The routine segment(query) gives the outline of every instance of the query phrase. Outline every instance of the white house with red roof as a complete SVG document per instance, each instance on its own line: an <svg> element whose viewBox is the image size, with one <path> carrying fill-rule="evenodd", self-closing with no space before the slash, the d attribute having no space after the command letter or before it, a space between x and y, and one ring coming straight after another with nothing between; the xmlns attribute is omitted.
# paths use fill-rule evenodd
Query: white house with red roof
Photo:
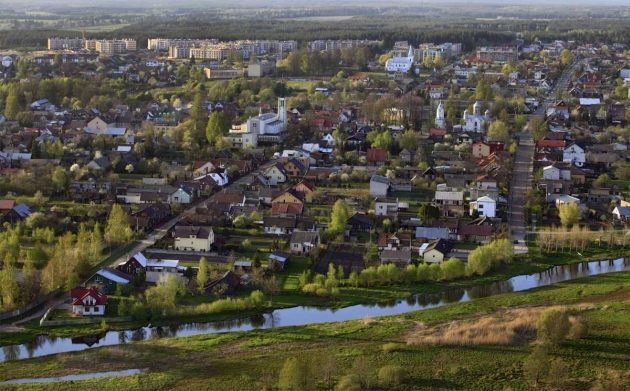
<svg viewBox="0 0 630 391"><path fill-rule="evenodd" d="M91 287L87 288L83 287L77 287L71 290L72 306L72 313L76 315L85 316L104 316L107 302L107 296L98 291L96 288Z"/></svg>

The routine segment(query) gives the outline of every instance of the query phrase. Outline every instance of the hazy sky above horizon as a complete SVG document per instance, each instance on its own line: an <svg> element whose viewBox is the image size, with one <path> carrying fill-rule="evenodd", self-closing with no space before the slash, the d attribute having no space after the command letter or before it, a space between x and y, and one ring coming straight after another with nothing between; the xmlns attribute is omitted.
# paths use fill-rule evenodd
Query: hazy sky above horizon
<svg viewBox="0 0 630 391"><path fill-rule="evenodd" d="M135 0L131 2L126 0L0 0L0 5L3 4L15 7L42 6L78 6L101 7L114 6L131 8L135 7L162 6L172 8L198 6L215 6L235 8L244 7L254 7L258 8L283 6L287 7L310 7L354 4L385 7L390 6L403 6L428 4L463 3L495 4L525 6L549 4L549 0L412 0L339 0L243 0L238 3L227 0L180 0L175 2L171 0ZM584 6L630 6L630 0L554 0L553 5Z"/></svg>

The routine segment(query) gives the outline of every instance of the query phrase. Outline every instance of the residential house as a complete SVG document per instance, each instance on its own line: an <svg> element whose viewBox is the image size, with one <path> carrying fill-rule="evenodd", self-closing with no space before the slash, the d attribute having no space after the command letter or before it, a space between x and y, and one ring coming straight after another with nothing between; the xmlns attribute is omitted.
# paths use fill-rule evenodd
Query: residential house
<svg viewBox="0 0 630 391"><path fill-rule="evenodd" d="M614 220L620 221L623 222L629 222L630 220L630 207L628 206L616 206L612 212Z"/></svg>
<svg viewBox="0 0 630 391"><path fill-rule="evenodd" d="M179 266L179 260L147 259L146 276L146 283L157 283L173 277L179 280L184 280L183 275L185 268Z"/></svg>
<svg viewBox="0 0 630 391"><path fill-rule="evenodd" d="M220 277L210 281L204 286L204 293L211 295L217 295L221 296L226 295L233 295L237 292L241 285L241 277L237 274L232 271L227 271Z"/></svg>
<svg viewBox="0 0 630 391"><path fill-rule="evenodd" d="M0 221L9 223L14 224L25 219L30 216L31 212L29 207L23 203L18 203L14 200L0 200Z"/></svg>
<svg viewBox="0 0 630 391"><path fill-rule="evenodd" d="M181 187L172 192L169 196L169 203L189 204L191 203L193 199L193 195L190 191Z"/></svg>
<svg viewBox="0 0 630 391"><path fill-rule="evenodd" d="M285 170L283 164L279 163L276 163L264 171L263 175L266 179L268 184L272 186L276 186L279 184L287 182L288 178L288 174Z"/></svg>
<svg viewBox="0 0 630 391"><path fill-rule="evenodd" d="M289 188L274 198L271 202L271 204L284 203L291 203L304 204L304 198L303 194L297 191L293 188Z"/></svg>
<svg viewBox="0 0 630 391"><path fill-rule="evenodd" d="M569 162L573 164L578 167L583 167L586 161L585 150L578 145L574 143L572 143L563 150L563 162Z"/></svg>
<svg viewBox="0 0 630 391"><path fill-rule="evenodd" d="M164 203L173 204L171 203L188 204L192 202L193 196L192 192L182 187L177 188L170 186L154 186L150 187L131 188L121 187L116 190L116 199L120 202L134 204Z"/></svg>
<svg viewBox="0 0 630 391"><path fill-rule="evenodd" d="M292 158L285 163L283 165L285 171L290 178L300 178L304 176L307 172L308 168L303 162L296 158Z"/></svg>
<svg viewBox="0 0 630 391"><path fill-rule="evenodd" d="M472 144L472 154L476 159L484 158L489 156L495 152L504 150L504 144L497 142L483 142L479 141Z"/></svg>
<svg viewBox="0 0 630 391"><path fill-rule="evenodd" d="M313 250L319 247L320 243L320 237L318 232L306 231L294 231L291 236L290 243L290 249L291 253L298 254L304 254L309 253Z"/></svg>
<svg viewBox="0 0 630 391"><path fill-rule="evenodd" d="M377 246L379 250L406 248L411 247L412 241L412 234L409 232L404 232L388 233L384 232L380 233L377 242Z"/></svg>
<svg viewBox="0 0 630 391"><path fill-rule="evenodd" d="M293 216L285 216L283 217L271 216L269 217L264 217L263 222L263 229L266 234L279 235L288 235L292 233L296 230L307 230L311 231L315 230L315 224L310 220Z"/></svg>
<svg viewBox="0 0 630 391"><path fill-rule="evenodd" d="M269 265L273 265L272 269L281 271L285 269L287 263L288 263L290 256L290 254L278 251L276 251L268 255Z"/></svg>
<svg viewBox="0 0 630 391"><path fill-rule="evenodd" d="M411 262L411 248L402 248L400 249L386 249L380 252L379 257L382 264L386 264L391 263L403 267L409 265Z"/></svg>
<svg viewBox="0 0 630 391"><path fill-rule="evenodd" d="M137 276L145 273L148 262L148 259L140 252L138 252L127 259L127 260L120 263L116 266L116 269L128 275L133 276Z"/></svg>
<svg viewBox="0 0 630 391"><path fill-rule="evenodd" d="M440 263L444 261L451 250L452 246L450 242L446 240L442 239L437 240L432 242L427 246L422 255L425 263Z"/></svg>
<svg viewBox="0 0 630 391"><path fill-rule="evenodd" d="M314 185L307 181L302 181L297 184L291 187L297 192L302 194L305 201L309 203L313 201L313 198L315 194L316 189Z"/></svg>
<svg viewBox="0 0 630 391"><path fill-rule="evenodd" d="M595 165L599 165L605 167L609 167L620 159L624 151L620 151L614 144L597 144L595 145L587 146L586 151L586 161L590 164Z"/></svg>
<svg viewBox="0 0 630 391"><path fill-rule="evenodd" d="M397 198L383 198L377 197L375 200L375 216L386 216L397 217L399 209L399 203Z"/></svg>
<svg viewBox="0 0 630 391"><path fill-rule="evenodd" d="M190 251L203 252L210 251L211 247L215 240L215 236L212 227L177 225L173 233L175 250L184 251Z"/></svg>
<svg viewBox="0 0 630 391"><path fill-rule="evenodd" d="M402 163L412 164L417 162L418 154L419 156L418 152L414 151L410 151L406 149L404 149L399 153L399 157Z"/></svg>
<svg viewBox="0 0 630 391"><path fill-rule="evenodd" d="M370 179L370 196L377 197L386 197L388 193L390 188L391 182L389 178L379 175L373 175Z"/></svg>
<svg viewBox="0 0 630 391"><path fill-rule="evenodd" d="M464 213L464 192L456 188L450 188L443 184L439 184L436 189L433 203L440 209L442 215L446 217L451 216L462 216Z"/></svg>
<svg viewBox="0 0 630 391"><path fill-rule="evenodd" d="M283 203L272 203L271 210L271 216L298 216L302 214L304 210L304 205L301 203L296 203L287 202Z"/></svg>
<svg viewBox="0 0 630 391"><path fill-rule="evenodd" d="M381 148L371 148L367 150L367 162L376 165L381 165L387 162L389 158L388 150Z"/></svg>
<svg viewBox="0 0 630 391"><path fill-rule="evenodd" d="M99 270L86 281L85 285L88 287L96 287L101 292L108 294L112 294L117 291L118 286L127 285L131 282L132 278L131 275L125 273L117 269L107 268L103 268Z"/></svg>
<svg viewBox="0 0 630 391"><path fill-rule="evenodd" d="M111 164L110 160L106 157L98 157L100 158L96 158L89 162L86 166L87 167L92 170L97 171L104 171L110 168Z"/></svg>
<svg viewBox="0 0 630 391"><path fill-rule="evenodd" d="M415 235L416 239L429 240L436 240L441 239L448 240L451 235L450 231L448 227L430 227L422 226L420 227L416 227L415 231Z"/></svg>
<svg viewBox="0 0 630 391"><path fill-rule="evenodd" d="M542 179L547 180L553 181L566 180L571 180L571 169L561 169L557 164L554 164L543 167L542 174Z"/></svg>
<svg viewBox="0 0 630 391"><path fill-rule="evenodd" d="M369 232L373 230L376 224L375 219L373 215L369 215L363 212L355 212L348 220L346 226L346 235L350 236L362 232Z"/></svg>
<svg viewBox="0 0 630 391"><path fill-rule="evenodd" d="M468 222L459 221L457 229L457 236L459 240L477 243L488 243L494 238L495 226L488 217L480 217L472 221Z"/></svg>
<svg viewBox="0 0 630 391"><path fill-rule="evenodd" d="M171 213L170 205L163 203L156 203L154 204L145 204L140 206L139 210L132 212L129 216L129 224L137 231L149 231L154 229L165 221L170 217Z"/></svg>
<svg viewBox="0 0 630 391"><path fill-rule="evenodd" d="M72 302L72 313L81 316L103 316L105 313L107 302L107 296L96 289L91 287L87 288L83 287L76 287L71 290L70 294Z"/></svg>
<svg viewBox="0 0 630 391"><path fill-rule="evenodd" d="M476 201L470 202L470 215L472 216L476 210L478 216L483 217L496 218L496 213L497 201L487 196L482 197L478 197Z"/></svg>

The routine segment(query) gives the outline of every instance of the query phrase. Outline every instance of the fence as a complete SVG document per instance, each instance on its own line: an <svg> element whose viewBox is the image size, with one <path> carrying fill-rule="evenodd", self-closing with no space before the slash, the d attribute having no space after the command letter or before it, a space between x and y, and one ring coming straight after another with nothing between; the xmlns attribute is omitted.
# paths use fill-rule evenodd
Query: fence
<svg viewBox="0 0 630 391"><path fill-rule="evenodd" d="M24 307L8 312L0 313L0 321L3 321L19 317L27 313L35 308L40 306L61 293L61 290L56 290L52 292L35 300Z"/></svg>

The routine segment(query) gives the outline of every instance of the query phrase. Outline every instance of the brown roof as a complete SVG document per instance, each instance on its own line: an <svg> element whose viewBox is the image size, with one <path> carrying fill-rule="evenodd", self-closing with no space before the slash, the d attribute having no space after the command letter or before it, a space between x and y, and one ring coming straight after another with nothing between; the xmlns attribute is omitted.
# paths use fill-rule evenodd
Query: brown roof
<svg viewBox="0 0 630 391"><path fill-rule="evenodd" d="M7 211L13 209L13 208L15 205L15 200L0 200L0 211Z"/></svg>
<svg viewBox="0 0 630 391"><path fill-rule="evenodd" d="M384 162L388 160L388 152L386 149L378 148L371 148L367 150L367 160L370 162Z"/></svg>
<svg viewBox="0 0 630 391"><path fill-rule="evenodd" d="M244 197L243 193L239 191L222 191L214 195L214 200L213 198L214 203L223 204L234 204L241 203Z"/></svg>
<svg viewBox="0 0 630 391"><path fill-rule="evenodd" d="M207 239L210 235L212 229L208 227L194 226L185 226L179 225L175 227L174 236L176 238L189 238L190 236L194 236L201 239Z"/></svg>
<svg viewBox="0 0 630 391"><path fill-rule="evenodd" d="M537 147L540 148L563 148L567 145L565 140L554 140L542 139L537 142Z"/></svg>
<svg viewBox="0 0 630 391"><path fill-rule="evenodd" d="M303 204L297 203L272 203L272 209L271 213L273 216L282 215L297 215L302 214L303 208Z"/></svg>

